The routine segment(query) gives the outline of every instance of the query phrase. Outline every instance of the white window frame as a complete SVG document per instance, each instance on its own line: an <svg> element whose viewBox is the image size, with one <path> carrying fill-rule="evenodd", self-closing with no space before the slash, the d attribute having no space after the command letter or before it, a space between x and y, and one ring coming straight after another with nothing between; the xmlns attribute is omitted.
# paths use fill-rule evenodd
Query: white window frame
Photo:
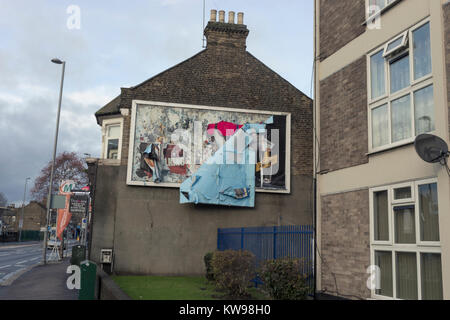
<svg viewBox="0 0 450 320"><path fill-rule="evenodd" d="M408 42L408 31L405 31L404 33L390 41L386 43L384 49L382 57L385 58L387 57L396 51L402 49L406 49L406 47L409 43ZM388 48L390 44L400 39L401 37L402 39L401 43L397 46L393 48L388 51Z"/></svg>
<svg viewBox="0 0 450 320"><path fill-rule="evenodd" d="M383 300L400 300L396 294L396 252L411 252L416 253L417 267L418 301L422 299L421 280L421 253L433 253L442 254L441 246L440 242L424 241L420 240L419 200L418 193L418 189L419 185L438 183L437 178L428 179L405 183L373 188L370 189L370 220L370 261L371 265L375 265L375 252L379 251L386 252L391 252L392 265L393 297L389 297L376 294L376 289L371 289L371 298ZM407 204L414 205L415 209L415 222L416 244L399 244L395 243L394 225L395 221L394 212L393 208ZM388 191L389 219L389 241L374 241L374 205L373 197L374 193L381 191ZM393 190L399 187L406 186L409 185L413 186L414 197L411 201L403 203L392 203L393 197Z"/></svg>
<svg viewBox="0 0 450 320"><path fill-rule="evenodd" d="M430 18L426 18L417 24L388 41L384 44L371 51L367 55L367 73L368 77L367 86L368 93L367 97L368 103L368 146L369 154L385 150L412 143L414 142L416 135L414 105L415 107L414 93L422 89L434 84L433 77L433 70L427 76L414 80L414 71L413 32L428 23L430 23L430 39L432 35ZM371 66L371 57L381 51L385 52L389 43L398 39L405 35L409 39L407 48L396 55L385 58L384 69L384 76L385 94L379 97L372 99ZM392 117L391 108L392 102L407 95L410 95L411 121L411 137L404 139L400 141L392 142ZM372 134L372 110L384 105L387 104L389 121L389 131L388 135L389 139L389 143L382 146L373 147ZM410 85L396 92L391 94L390 73L390 62L404 54L408 53L409 59L410 81ZM435 130L428 132L432 134L435 133Z"/></svg>
<svg viewBox="0 0 450 320"><path fill-rule="evenodd" d="M380 8L380 10L370 15L370 0L366 0L366 21L370 21L374 19L377 15L381 14L382 12L386 10L393 5L402 0L384 0L385 4L384 7Z"/></svg>
<svg viewBox="0 0 450 320"><path fill-rule="evenodd" d="M123 138L123 118L114 118L110 119L104 119L102 122L102 159L110 161L119 160L121 159L122 144ZM120 127L120 131L118 149L118 155L117 159L108 159L107 157L108 139L107 135L108 133L108 127L113 126L115 125L119 125Z"/></svg>

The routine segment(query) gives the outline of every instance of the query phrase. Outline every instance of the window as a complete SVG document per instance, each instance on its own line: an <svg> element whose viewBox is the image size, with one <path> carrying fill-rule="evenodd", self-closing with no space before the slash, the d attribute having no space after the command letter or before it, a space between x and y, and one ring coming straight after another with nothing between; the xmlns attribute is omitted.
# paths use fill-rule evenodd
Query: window
<svg viewBox="0 0 450 320"><path fill-rule="evenodd" d="M374 298L409 299L443 299L441 260L441 252L439 238L439 222L437 188L436 179L422 181L371 189L371 216L370 220L371 230L371 263L379 267L379 287L373 290L372 294Z"/></svg>
<svg viewBox="0 0 450 320"><path fill-rule="evenodd" d="M120 129L120 125L109 125L111 126L107 126L107 151L106 156L107 154L107 159L118 159L118 149L119 141Z"/></svg>
<svg viewBox="0 0 450 320"><path fill-rule="evenodd" d="M368 17L374 16L387 7L391 4L398 1L399 0L368 0L366 1L367 5L367 11Z"/></svg>
<svg viewBox="0 0 450 320"><path fill-rule="evenodd" d="M435 130L434 111L434 96L431 62L430 29L430 23L426 21L402 33L368 55L369 83L368 90L370 91L369 98L369 147L370 153L413 142L417 135L431 132Z"/></svg>
<svg viewBox="0 0 450 320"><path fill-rule="evenodd" d="M113 160L120 159L121 149L122 124L122 120L113 119L103 120L103 136L104 134L103 143L103 159L109 159Z"/></svg>

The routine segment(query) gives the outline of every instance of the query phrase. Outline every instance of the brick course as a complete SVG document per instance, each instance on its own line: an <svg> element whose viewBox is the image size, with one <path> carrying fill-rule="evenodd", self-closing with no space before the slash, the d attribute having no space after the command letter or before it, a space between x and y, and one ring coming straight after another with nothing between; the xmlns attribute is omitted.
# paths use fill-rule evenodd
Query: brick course
<svg viewBox="0 0 450 320"><path fill-rule="evenodd" d="M327 78L320 82L320 171L332 171L363 164L368 163L368 134L367 111L367 82L366 57L364 56Z"/></svg>
<svg viewBox="0 0 450 320"><path fill-rule="evenodd" d="M444 16L445 44L446 65L447 85L447 90L448 110L448 115L449 135L450 133L450 2L447 2L443 7Z"/></svg>
<svg viewBox="0 0 450 320"><path fill-rule="evenodd" d="M366 298L370 297L370 291L366 288L366 283L369 275L365 272L370 264L369 208L369 194L368 189L364 190L325 196L321 196L321 251L322 265L321 270L322 290L326 293L355 299L360 298Z"/></svg>
<svg viewBox="0 0 450 320"><path fill-rule="evenodd" d="M348 43L360 35L365 32L366 26L362 25L365 20L365 0L320 0L320 54L320 60L322 61L343 47Z"/></svg>

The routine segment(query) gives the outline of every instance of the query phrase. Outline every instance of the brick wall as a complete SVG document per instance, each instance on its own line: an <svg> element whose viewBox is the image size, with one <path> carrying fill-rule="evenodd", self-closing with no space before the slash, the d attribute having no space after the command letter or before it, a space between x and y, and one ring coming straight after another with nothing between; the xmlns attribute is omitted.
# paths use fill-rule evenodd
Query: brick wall
<svg viewBox="0 0 450 320"><path fill-rule="evenodd" d="M215 106L244 109L292 112L292 150L291 154L292 174L297 175L312 175L312 149L313 145L312 124L312 100L305 95L249 53L244 50L239 46L235 48L228 45L220 45L214 44L191 58L133 88L122 88L120 108L131 108L133 99L198 105ZM129 140L129 135L124 135L122 153L122 165L127 164ZM130 117L125 117L125 132L129 132Z"/></svg>
<svg viewBox="0 0 450 320"><path fill-rule="evenodd" d="M450 133L450 2L448 2L443 6L444 18L445 41L446 66L447 82L447 89L448 109L448 115L449 135Z"/></svg>
<svg viewBox="0 0 450 320"><path fill-rule="evenodd" d="M355 299L360 298L369 298L370 292L365 285L368 278L366 271L370 263L369 209L369 194L368 190L357 191L326 196L321 197L322 212L321 221L321 249L322 265L321 270L322 290L326 293Z"/></svg>
<svg viewBox="0 0 450 320"><path fill-rule="evenodd" d="M367 82L366 57L364 56L356 61L320 82L320 171L332 171L363 164L368 163L368 158L366 155L368 151L367 95Z"/></svg>
<svg viewBox="0 0 450 320"><path fill-rule="evenodd" d="M366 27L362 25L365 20L365 0L320 0L320 57L321 61L330 56L351 41L360 35L365 32Z"/></svg>

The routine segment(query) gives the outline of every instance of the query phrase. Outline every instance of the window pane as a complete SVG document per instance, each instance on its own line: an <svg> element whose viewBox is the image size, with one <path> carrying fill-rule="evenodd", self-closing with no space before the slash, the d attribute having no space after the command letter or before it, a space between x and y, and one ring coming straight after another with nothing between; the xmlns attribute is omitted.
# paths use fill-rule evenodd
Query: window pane
<svg viewBox="0 0 450 320"><path fill-rule="evenodd" d="M423 253L421 255L421 278L422 300L442 300L443 298L442 277L441 254Z"/></svg>
<svg viewBox="0 0 450 320"><path fill-rule="evenodd" d="M373 10L370 10L370 14L372 14L384 8L385 6L385 0L370 0L369 3L370 6L372 7L376 7L378 8L373 8ZM371 7L370 9L372 9Z"/></svg>
<svg viewBox="0 0 450 320"><path fill-rule="evenodd" d="M428 23L413 32L414 71L414 79L418 79L423 77L431 73L432 69L431 62L431 57L430 34L430 24Z"/></svg>
<svg viewBox="0 0 450 320"><path fill-rule="evenodd" d="M393 49L401 45L403 40L403 36L395 40L388 44L387 51L388 52Z"/></svg>
<svg viewBox="0 0 450 320"><path fill-rule="evenodd" d="M406 55L390 63L390 74L391 94L409 86L410 84L409 56L410 55Z"/></svg>
<svg viewBox="0 0 450 320"><path fill-rule="evenodd" d="M383 55L383 50L371 56L371 71L370 69L371 75L371 93L372 99L377 98L386 94L385 86L385 60L382 55Z"/></svg>
<svg viewBox="0 0 450 320"><path fill-rule="evenodd" d="M405 299L414 300L418 298L417 268L416 253L408 253L400 252L396 254L396 283L397 297L401 299Z"/></svg>
<svg viewBox="0 0 450 320"><path fill-rule="evenodd" d="M392 102L391 106L392 120L392 142L400 141L411 137L412 135L411 112L410 95L408 95L403 97Z"/></svg>
<svg viewBox="0 0 450 320"><path fill-rule="evenodd" d="M392 253L390 252L375 251L375 263L380 269L380 289L375 290L376 294L391 297L393 297L393 288L392 265Z"/></svg>
<svg viewBox="0 0 450 320"><path fill-rule="evenodd" d="M400 188L394 189L394 199L397 200L405 199L409 199L412 197L411 194L411 187L402 187L404 188Z"/></svg>
<svg viewBox="0 0 450 320"><path fill-rule="evenodd" d="M374 195L374 239L378 241L389 241L388 206L388 191L382 191L380 192L375 192Z"/></svg>
<svg viewBox="0 0 450 320"><path fill-rule="evenodd" d="M372 144L373 148L379 147L384 145L389 144L389 125L388 106L386 103L385 105L372 109Z"/></svg>
<svg viewBox="0 0 450 320"><path fill-rule="evenodd" d="M438 204L437 189L437 183L432 184L420 185L418 189L419 195L419 206L420 228L420 235L421 241L440 241L439 226Z"/></svg>
<svg viewBox="0 0 450 320"><path fill-rule="evenodd" d="M409 206L407 207L394 207L395 233L395 242L401 244L416 244L415 227L415 217L414 206Z"/></svg>
<svg viewBox="0 0 450 320"><path fill-rule="evenodd" d="M120 125L115 125L111 126L108 126L108 138L118 138L120 135Z"/></svg>
<svg viewBox="0 0 450 320"><path fill-rule="evenodd" d="M416 135L429 132L435 130L434 119L434 111L433 88L433 84L427 87L417 91L414 93L415 113L415 125Z"/></svg>
<svg viewBox="0 0 450 320"><path fill-rule="evenodd" d="M117 139L109 139L108 142L107 159L118 159L118 148L119 140Z"/></svg>

